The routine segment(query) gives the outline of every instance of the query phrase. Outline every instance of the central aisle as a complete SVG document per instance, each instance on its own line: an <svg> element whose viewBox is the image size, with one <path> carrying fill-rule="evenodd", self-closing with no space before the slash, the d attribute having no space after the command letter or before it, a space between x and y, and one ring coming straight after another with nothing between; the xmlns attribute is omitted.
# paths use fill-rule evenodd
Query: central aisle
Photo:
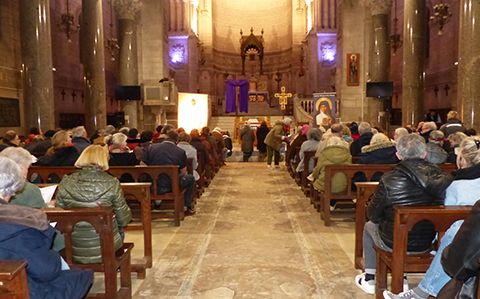
<svg viewBox="0 0 480 299"><path fill-rule="evenodd" d="M359 272L352 264L354 222L350 220L332 224L331 228L324 227L318 214L285 170L270 172L264 163L230 163L221 169L206 192L198 201L197 214L184 220L179 229L166 222L154 223L154 268L148 271L144 281L134 279L134 298L336 298L374 298L360 291L352 281Z"/></svg>

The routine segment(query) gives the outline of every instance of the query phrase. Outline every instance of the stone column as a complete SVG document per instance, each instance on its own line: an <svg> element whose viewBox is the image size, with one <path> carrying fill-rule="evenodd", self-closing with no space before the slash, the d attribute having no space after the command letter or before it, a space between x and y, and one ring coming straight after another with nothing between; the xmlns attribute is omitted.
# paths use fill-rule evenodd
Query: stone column
<svg viewBox="0 0 480 299"><path fill-rule="evenodd" d="M25 113L25 126L27 130L32 127L36 127L41 128L43 132L55 128L54 98L53 93L52 51L51 44L50 11L49 0L20 0L21 49L22 51L23 73L24 83L23 90Z"/></svg>
<svg viewBox="0 0 480 299"><path fill-rule="evenodd" d="M402 115L402 125L405 126L409 124L416 126L423 118L424 86L425 77L424 75L426 51L426 5L425 0L405 0L405 7L404 32L403 55L404 62L403 73Z"/></svg>
<svg viewBox="0 0 480 299"><path fill-rule="evenodd" d="M370 48L369 71L369 77L371 82L383 82L388 81L390 65L390 53L389 32L388 27L390 14L393 0L369 0L368 3L372 17L373 28ZM384 103L387 99L368 98L367 119L371 122L372 126L378 126L385 130L387 126L387 119L384 112L382 118L379 113L384 111Z"/></svg>
<svg viewBox="0 0 480 299"><path fill-rule="evenodd" d="M82 0L82 22L81 27L83 38L83 43L81 45L83 52L83 57L85 92L85 125L88 133L92 133L98 128L105 128L107 124L106 117L106 95L104 49L103 21L102 14L102 0Z"/></svg>
<svg viewBox="0 0 480 299"><path fill-rule="evenodd" d="M138 85L138 73L137 50L136 31L135 16L140 8L141 2L138 0L115 0L114 2L116 14L118 19L118 30L120 50L118 64L118 85L125 85L129 86L134 85ZM125 102L120 102L120 107L125 113L125 125L131 128L138 128L138 101L133 101Z"/></svg>
<svg viewBox="0 0 480 299"><path fill-rule="evenodd" d="M461 0L460 8L459 53L458 84L458 107L461 111L464 123L467 128L478 128L480 124L480 70L479 66L480 62L480 23L477 21L480 20L480 0Z"/></svg>

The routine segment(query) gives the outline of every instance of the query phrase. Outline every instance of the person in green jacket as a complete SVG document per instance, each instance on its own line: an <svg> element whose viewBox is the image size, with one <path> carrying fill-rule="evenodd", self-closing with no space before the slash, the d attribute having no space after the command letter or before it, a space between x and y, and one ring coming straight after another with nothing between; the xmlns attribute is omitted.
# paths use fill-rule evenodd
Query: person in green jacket
<svg viewBox="0 0 480 299"><path fill-rule="evenodd" d="M108 149L99 145L91 145L84 150L74 165L80 169L70 175L64 176L59 185L56 198L56 206L64 208L109 207L113 207L114 216L113 221L115 250L119 249L123 243L123 228L130 222L132 215L131 211L126 202L119 180L105 172L109 167L108 163L109 157ZM84 222L80 222L75 225L72 235L72 240L74 260L79 263L89 264L94 263L100 263L102 259L101 255L100 240L99 236L91 224Z"/></svg>
<svg viewBox="0 0 480 299"><path fill-rule="evenodd" d="M325 188L325 169L326 165L339 164L352 164L352 157L348 148L345 147L345 142L340 137L332 136L327 140L321 142L326 142L326 147L321 152L316 154L318 158L317 164L315 167L312 175L315 179L313 185L316 190L323 191ZM338 193L345 192L347 189L348 180L344 173L336 173L332 180L332 193ZM331 207L332 203L330 203Z"/></svg>
<svg viewBox="0 0 480 299"><path fill-rule="evenodd" d="M274 157L275 169L282 170L283 169L279 166L280 158L280 152L283 141L288 141L288 137L286 136L287 132L285 126L289 126L292 121L290 118L286 118L282 121L277 121L266 137L264 142L267 146L267 159L268 169L272 171L275 170L271 165L273 155Z"/></svg>
<svg viewBox="0 0 480 299"><path fill-rule="evenodd" d="M36 161L36 158L33 156L26 150L20 147L9 147L2 151L0 155L11 159L19 165L23 175L25 179L25 183L23 188L17 191L15 195L10 199L10 204L29 207L34 208L38 208L47 207L47 206L43 198L39 187L31 183L26 179L28 174L28 170L32 163Z"/></svg>

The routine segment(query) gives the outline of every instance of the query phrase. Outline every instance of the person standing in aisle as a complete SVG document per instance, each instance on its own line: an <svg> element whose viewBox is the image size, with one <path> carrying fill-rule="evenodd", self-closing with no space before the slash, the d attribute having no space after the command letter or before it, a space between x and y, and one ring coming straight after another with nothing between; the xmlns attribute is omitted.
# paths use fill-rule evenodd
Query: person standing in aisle
<svg viewBox="0 0 480 299"><path fill-rule="evenodd" d="M274 157L275 169L279 170L284 170L279 166L280 158L280 151L283 141L289 141L287 135L286 137L287 131L286 126L290 126L292 122L291 118L286 118L282 121L277 121L274 126L265 139L265 143L267 146L267 162L269 170L273 171L274 169L271 165L272 157Z"/></svg>
<svg viewBox="0 0 480 299"><path fill-rule="evenodd" d="M247 120L244 127L241 132L241 136L240 136L242 143L242 147L241 147L243 154L243 162L248 162L249 158L252 156L254 145L255 139L255 135L253 130L251 129L249 120L248 122Z"/></svg>

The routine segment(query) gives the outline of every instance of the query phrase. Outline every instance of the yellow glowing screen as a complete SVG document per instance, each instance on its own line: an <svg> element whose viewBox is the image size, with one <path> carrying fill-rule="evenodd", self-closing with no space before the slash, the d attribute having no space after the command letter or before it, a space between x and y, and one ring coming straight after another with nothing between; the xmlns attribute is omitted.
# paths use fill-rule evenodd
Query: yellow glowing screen
<svg viewBox="0 0 480 299"><path fill-rule="evenodd" d="M183 93L178 93L178 127L183 127L188 134L193 129L200 129L205 126L207 126L208 118L208 94Z"/></svg>

